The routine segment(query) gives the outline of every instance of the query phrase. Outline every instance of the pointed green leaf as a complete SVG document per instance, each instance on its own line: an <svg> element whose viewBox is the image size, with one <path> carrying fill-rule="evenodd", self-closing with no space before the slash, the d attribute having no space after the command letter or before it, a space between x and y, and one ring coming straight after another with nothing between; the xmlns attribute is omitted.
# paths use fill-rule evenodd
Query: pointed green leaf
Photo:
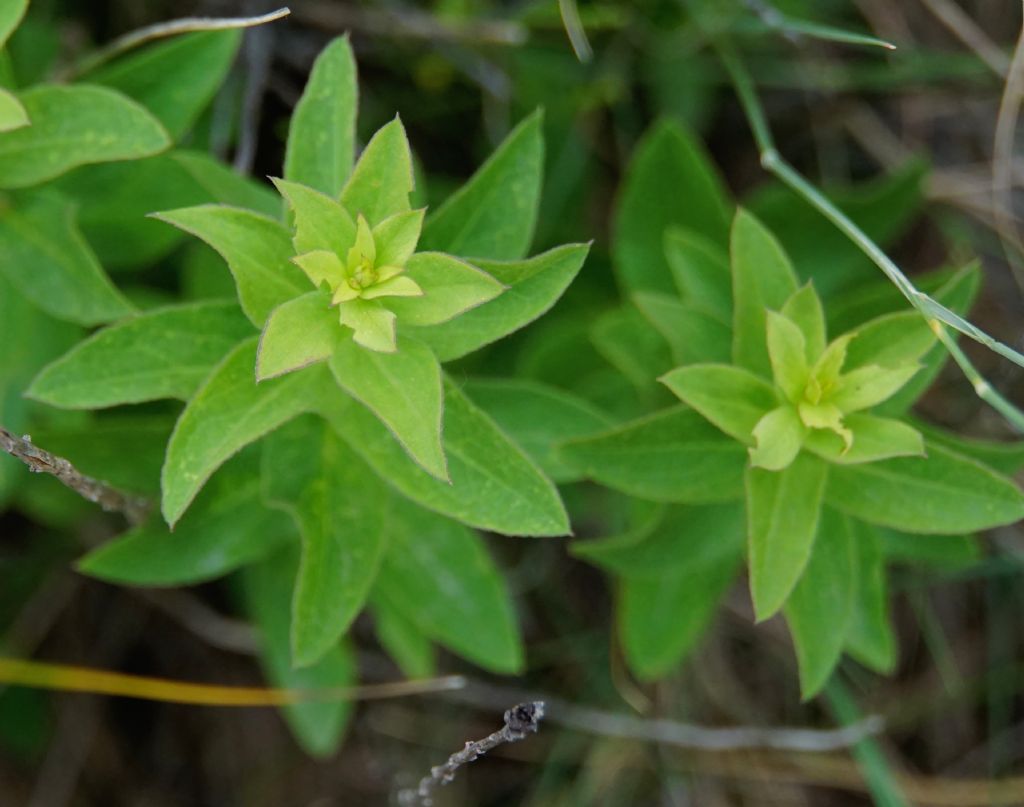
<svg viewBox="0 0 1024 807"><path fill-rule="evenodd" d="M312 666L298 669L293 666L290 649L290 618L294 584L298 563L297 552L290 548L262 562L246 568L243 580L248 612L261 636L261 659L268 681L272 686L300 690L342 689L354 686L358 681L356 660L347 645L339 644L330 649L321 661ZM352 700L339 699L327 701L310 701L283 707L283 714L302 748L311 755L323 758L335 753L353 709Z"/></svg>
<svg viewBox="0 0 1024 807"><path fill-rule="evenodd" d="M511 601L503 579L478 535L453 521L431 513L404 501L396 500L389 507L393 542L384 557L375 589L378 595L425 634L459 655L492 672L508 674L522 672L524 653Z"/></svg>
<svg viewBox="0 0 1024 807"><path fill-rule="evenodd" d="M203 302L165 307L141 314L99 331L42 370L26 393L34 399L62 408L97 408L167 398L188 399L213 368L240 341L253 333L251 326L234 302Z"/></svg>
<svg viewBox="0 0 1024 807"><path fill-rule="evenodd" d="M409 333L429 345L442 362L460 358L523 327L547 312L561 296L580 270L589 250L589 245L572 244L559 247L524 261L506 262L476 260L476 266L509 288L493 300L443 324L425 329L409 329Z"/></svg>
<svg viewBox="0 0 1024 807"><path fill-rule="evenodd" d="M327 359L334 353L343 336L337 313L330 305L330 296L324 291L313 291L282 304L271 312L260 338L256 363L256 379L260 381L287 373Z"/></svg>
<svg viewBox="0 0 1024 807"><path fill-rule="evenodd" d="M397 349L395 314L377 301L364 299L353 299L342 303L339 307L340 322L354 331L351 342L343 338L340 344L350 345L354 342L367 352L383 354L394 354Z"/></svg>
<svg viewBox="0 0 1024 807"><path fill-rule="evenodd" d="M787 600L804 571L812 552L829 466L815 457L802 453L785 471L773 472L755 468L748 468L746 478L750 579L751 591L757 621L763 621L776 613Z"/></svg>
<svg viewBox="0 0 1024 807"><path fill-rule="evenodd" d="M973 535L932 535L924 537L883 528L875 528L881 544L882 552L887 562L894 563L902 563L912 567L931 566L946 571L966 571L982 560L985 552L978 537Z"/></svg>
<svg viewBox="0 0 1024 807"><path fill-rule="evenodd" d="M560 457L579 473L614 489L648 500L701 504L742 498L742 471L746 461L746 453L742 446L724 435L697 412L683 407L675 407L592 436L562 443Z"/></svg>
<svg viewBox="0 0 1024 807"><path fill-rule="evenodd" d="M822 511L810 559L805 571L785 605L785 616L797 653L802 698L806 700L817 694L825 684L839 661L854 614L857 591L858 553L852 520L826 506Z"/></svg>
<svg viewBox="0 0 1024 807"><path fill-rule="evenodd" d="M296 530L285 515L267 509L260 501L259 458L245 451L214 475L189 512L171 533L157 516L90 552L77 565L78 571L96 578L128 586L172 586L193 585L222 576L238 568L266 557L294 537Z"/></svg>
<svg viewBox="0 0 1024 807"><path fill-rule="evenodd" d="M977 462L926 440L926 457L897 458L860 465L834 466L825 497L832 506L864 521L913 533L938 534L970 532L1016 522L1024 517L1024 494L1011 480L994 472Z"/></svg>
<svg viewBox="0 0 1024 807"><path fill-rule="evenodd" d="M28 6L28 0L5 0L0 6L0 46L5 45L12 34L21 22L24 16Z"/></svg>
<svg viewBox="0 0 1024 807"><path fill-rule="evenodd" d="M751 465L770 471L778 471L787 467L796 457L804 441L806 430L795 408L789 405L784 405L769 412L758 422L753 431L756 446L749 449Z"/></svg>
<svg viewBox="0 0 1024 807"><path fill-rule="evenodd" d="M834 392L829 397L828 401L845 413L854 412L872 407L888 399L907 383L920 368L917 364L888 368L875 365L867 365L840 376Z"/></svg>
<svg viewBox="0 0 1024 807"><path fill-rule="evenodd" d="M368 410L347 397L333 401L321 413L335 429L393 488L422 506L478 528L510 535L542 536L565 535L569 530L568 519L555 487L513 442L451 382L445 384L444 437L451 483L446 483L430 475L408 460L408 456L380 421Z"/></svg>
<svg viewBox="0 0 1024 807"><path fill-rule="evenodd" d="M831 462L842 464L856 464L903 456L924 456L925 450L922 434L912 427L898 420L861 413L854 413L844 417L844 426L852 433L853 441L848 448L836 432L816 429L811 431L805 443L808 450Z"/></svg>
<svg viewBox="0 0 1024 807"><path fill-rule="evenodd" d="M916 363L936 342L935 335L928 326L926 320L916 311L908 311L881 316L856 328L856 335L849 344L843 369L847 372L864 366L873 365L891 368Z"/></svg>
<svg viewBox="0 0 1024 807"><path fill-rule="evenodd" d="M383 422L415 462L438 479L445 480L449 478L441 435L443 402L440 366L430 349L416 340L401 339L396 353L383 353L365 349L348 340L341 340L328 364L339 386L363 404Z"/></svg>
<svg viewBox="0 0 1024 807"><path fill-rule="evenodd" d="M746 537L744 509L740 501L722 504L665 507L661 517L653 519L638 529L605 539L577 541L570 545L570 553L610 572L637 581L645 577L657 577L669 571L684 571L688 568L702 568L712 565L725 558L740 558Z"/></svg>
<svg viewBox="0 0 1024 807"><path fill-rule="evenodd" d="M280 214L280 199L266 183L258 182L203 152L190 150L176 149L166 156L180 165L208 194L211 200L220 203L249 209L273 218Z"/></svg>
<svg viewBox="0 0 1024 807"><path fill-rule="evenodd" d="M809 350L802 330L789 318L770 309L766 312L767 322L767 345L774 383L792 403L798 403L803 400L809 376L807 357Z"/></svg>
<svg viewBox="0 0 1024 807"><path fill-rule="evenodd" d="M178 420L168 445L162 476L162 510L167 523L173 527L212 473L232 455L277 427L314 406L313 395L324 379L314 368L257 384L254 372L257 341L254 337L240 344L218 365L190 400Z"/></svg>
<svg viewBox="0 0 1024 807"><path fill-rule="evenodd" d="M615 265L621 285L628 291L658 291L669 293L674 289L672 274L666 260L663 240L667 228L674 225L699 233L720 244L726 244L731 206L727 192L699 142L676 122L662 121L654 126L637 146L627 172L618 203L613 240Z"/></svg>
<svg viewBox="0 0 1024 807"><path fill-rule="evenodd" d="M370 604L377 640L407 678L427 678L436 674L436 655L433 643L414 623L386 600L382 595L371 596Z"/></svg>
<svg viewBox="0 0 1024 807"><path fill-rule="evenodd" d="M294 214L295 228L293 243L296 252L301 254L313 251L326 250L336 255L343 261L356 240L356 225L354 219L342 205L333 198L310 187L285 180L273 179L274 184L287 201Z"/></svg>
<svg viewBox="0 0 1024 807"><path fill-rule="evenodd" d="M220 30L188 33L151 44L87 73L83 80L119 91L143 105L162 123L174 140L178 140L187 132L221 87L241 43L241 30Z"/></svg>
<svg viewBox="0 0 1024 807"><path fill-rule="evenodd" d="M673 393L724 432L745 445L753 445L753 430L764 415L778 405L778 399L771 385L749 371L730 365L701 364L678 368L666 374L660 379Z"/></svg>
<svg viewBox="0 0 1024 807"><path fill-rule="evenodd" d="M797 289L797 279L792 265L775 236L749 212L740 209L733 220L730 245L733 289L733 358L736 364L765 376L771 374L766 342L765 309L780 310Z"/></svg>
<svg viewBox="0 0 1024 807"><path fill-rule="evenodd" d="M290 513L302 537L302 552L292 605L291 644L294 667L307 667L323 658L338 641L363 607L375 579L387 540L388 493L372 471L344 444L320 418L306 416L283 427L268 438L263 454L263 490L266 501Z"/></svg>
<svg viewBox="0 0 1024 807"><path fill-rule="evenodd" d="M657 377L673 366L673 359L669 343L651 326L637 309L628 305L605 312L595 319L591 328L591 340L597 352L629 380L648 401L657 402L661 399L669 400L657 383Z"/></svg>
<svg viewBox="0 0 1024 807"><path fill-rule="evenodd" d="M731 357L731 329L715 315L709 313L693 304L684 303L672 296L654 292L638 292L633 297L633 301L642 314L670 345L676 365L699 363L728 363Z"/></svg>
<svg viewBox="0 0 1024 807"><path fill-rule="evenodd" d="M400 323L416 326L429 326L443 323L494 299L502 293L504 286L488 274L465 262L444 253L422 252L412 256L407 262L406 275L417 283L423 291L423 296L399 299L389 299L386 304L397 316Z"/></svg>
<svg viewBox="0 0 1024 807"><path fill-rule="evenodd" d="M857 592L854 599L853 614L846 636L846 650L861 663L882 674L891 674L896 662L896 638L889 616L888 577L879 533L876 528L855 519L850 522L854 531L857 566Z"/></svg>
<svg viewBox="0 0 1024 807"><path fill-rule="evenodd" d="M353 217L361 214L374 226L387 217L410 209L409 195L415 186L409 145L402 122L397 117L374 134L361 155L341 194L341 201Z"/></svg>
<svg viewBox="0 0 1024 807"><path fill-rule="evenodd" d="M428 219L424 232L424 248L461 255L499 260L520 259L526 255L532 239L537 217L542 182L544 149L541 112L536 112L519 124L469 180L443 203Z"/></svg>
<svg viewBox="0 0 1024 807"><path fill-rule="evenodd" d="M578 480L578 474L558 457L555 446L563 440L584 436L611 426L610 418L582 399L555 387L523 379L481 379L470 380L463 384L463 391L496 422L499 427L514 440L553 481L560 483Z"/></svg>
<svg viewBox="0 0 1024 807"><path fill-rule="evenodd" d="M18 196L17 201L0 210L0 271L16 289L47 313L57 318L85 325L94 325L114 320L132 313L134 309L108 278L76 226L74 205L64 197L51 191L40 191Z"/></svg>
<svg viewBox="0 0 1024 807"><path fill-rule="evenodd" d="M0 132L6 132L26 126L30 123L26 110L16 96L4 89L0 89Z"/></svg>
<svg viewBox="0 0 1024 807"><path fill-rule="evenodd" d="M42 85L21 93L19 98L31 122L29 126L0 134L0 188L20 188L30 186L58 176L75 167L92 163L143 158L162 151L171 145L167 132L151 114L136 102L117 92L101 87L82 85L65 86Z"/></svg>
<svg viewBox="0 0 1024 807"><path fill-rule="evenodd" d="M714 314L722 323L731 327L732 317L732 282L729 261L724 245L695 232L677 227L670 227L665 234L665 255L677 289L685 302L692 303Z"/></svg>
<svg viewBox="0 0 1024 807"><path fill-rule="evenodd" d="M302 96L295 108L289 127L284 166L285 177L289 180L316 189L333 198L338 198L352 169L358 101L357 69L347 35L333 39L320 53L314 64Z"/></svg>
<svg viewBox="0 0 1024 807"><path fill-rule="evenodd" d="M158 218L198 237L215 249L226 261L236 283L239 299L247 317L258 327L262 326L271 311L279 305L311 290L309 281L291 260L294 253L289 232L278 222L248 210L219 205L203 205L153 214Z"/></svg>
<svg viewBox="0 0 1024 807"><path fill-rule="evenodd" d="M379 223L373 230L376 252L375 262L378 267L391 266L403 268L416 250L423 226L424 210L418 209L391 216Z"/></svg>
<svg viewBox="0 0 1024 807"><path fill-rule="evenodd" d="M720 601L736 578L742 557L741 544L735 546L733 551L721 554L705 562L664 570L654 576L628 577L621 580L616 606L616 621L627 663L641 681L653 681L666 675L692 650L710 623Z"/></svg>
<svg viewBox="0 0 1024 807"><path fill-rule="evenodd" d="M786 302L781 310L781 314L797 325L804 338L806 348L805 361L809 364L815 363L826 347L826 324L821 301L811 282L799 288Z"/></svg>

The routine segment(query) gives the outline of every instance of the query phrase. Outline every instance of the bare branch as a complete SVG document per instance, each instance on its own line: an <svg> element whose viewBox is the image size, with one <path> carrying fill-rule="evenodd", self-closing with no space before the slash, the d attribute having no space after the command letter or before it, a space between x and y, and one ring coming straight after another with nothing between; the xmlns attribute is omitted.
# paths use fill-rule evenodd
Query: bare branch
<svg viewBox="0 0 1024 807"><path fill-rule="evenodd" d="M86 499L97 504L107 512L121 512L132 525L138 525L146 519L151 505L145 498L123 492L103 482L80 473L68 460L54 455L34 445L29 436L17 437L0 426L0 449L25 463L32 472L51 474L68 487Z"/></svg>
<svg viewBox="0 0 1024 807"><path fill-rule="evenodd" d="M884 719L879 716L871 716L838 729L823 729L749 726L711 727L658 718L649 718L577 705L542 695L537 695L544 698L548 722L590 735L647 741L688 750L719 752L768 749L781 751L821 753L849 748L867 737L879 734L884 730ZM503 699L529 697L531 694L495 686L472 680L465 689L445 694L447 699L486 708Z"/></svg>
<svg viewBox="0 0 1024 807"><path fill-rule="evenodd" d="M480 740L467 742L462 750L452 754L444 764L432 768L430 774L422 779L416 789L406 789L399 793L398 800L401 805L428 807L433 804L431 793L435 788L451 783L458 769L503 744L517 742L538 731L539 724L545 713L545 704L541 701L532 701L519 704L504 712L504 726L499 730Z"/></svg>

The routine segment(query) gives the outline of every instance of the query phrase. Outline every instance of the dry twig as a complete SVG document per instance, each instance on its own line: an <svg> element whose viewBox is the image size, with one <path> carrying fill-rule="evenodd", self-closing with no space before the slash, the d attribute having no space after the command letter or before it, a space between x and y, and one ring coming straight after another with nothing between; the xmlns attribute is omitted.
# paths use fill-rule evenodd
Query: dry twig
<svg viewBox="0 0 1024 807"><path fill-rule="evenodd" d="M145 521L151 504L144 498L123 492L103 482L82 474L66 459L54 455L34 445L29 436L19 437L0 427L0 448L27 465L32 472L52 474L62 483L86 499L97 504L107 512L121 512L132 525L137 525Z"/></svg>
<svg viewBox="0 0 1024 807"><path fill-rule="evenodd" d="M430 774L423 778L416 789L407 789L398 794L399 803L403 805L420 805L427 807L433 804L432 792L435 788L451 783L458 769L501 745L520 741L538 730L540 721L544 717L545 706L543 701L533 701L519 704L504 712L504 725L501 729L478 741L468 741L462 750L452 754L444 764L432 768Z"/></svg>

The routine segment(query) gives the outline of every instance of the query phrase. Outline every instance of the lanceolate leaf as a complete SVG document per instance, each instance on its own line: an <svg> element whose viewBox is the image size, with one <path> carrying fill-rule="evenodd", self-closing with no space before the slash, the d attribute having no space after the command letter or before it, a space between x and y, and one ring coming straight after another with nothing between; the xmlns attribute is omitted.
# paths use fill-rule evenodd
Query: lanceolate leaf
<svg viewBox="0 0 1024 807"><path fill-rule="evenodd" d="M330 403L321 413L354 450L358 453L396 490L422 506L479 528L510 535L543 536L565 535L569 532L568 519L556 489L525 454L507 438L489 418L463 395L454 384L445 384L444 432L450 484L433 477L412 463L395 439L371 412L350 399Z"/></svg>
<svg viewBox="0 0 1024 807"><path fill-rule="evenodd" d="M971 457L1001 474L1012 476L1024 468L1024 441L1001 442L960 436L914 418L911 422L915 428L922 432L930 442L941 445L964 456Z"/></svg>
<svg viewBox="0 0 1024 807"><path fill-rule="evenodd" d="M438 479L447 481L449 477L441 436L443 399L440 366L429 348L416 340L400 339L398 352L382 353L364 348L349 339L342 339L330 360L329 366L339 386L371 410L388 428L414 461Z"/></svg>
<svg viewBox="0 0 1024 807"><path fill-rule="evenodd" d="M731 357L731 330L728 324L720 320L717 315L690 303L682 302L673 296L654 292L639 292L632 297L638 309L670 345L676 365L699 363L727 363Z"/></svg>
<svg viewBox="0 0 1024 807"><path fill-rule="evenodd" d="M673 278L666 261L663 244L666 229L673 224L697 232L722 245L726 243L731 212L731 204L721 181L696 139L676 123L665 121L655 126L638 145L628 171L618 205L613 243L616 268L622 286L629 291L658 291L669 293L674 289Z"/></svg>
<svg viewBox="0 0 1024 807"><path fill-rule="evenodd" d="M203 152L177 149L167 154L168 158L178 163L191 176L193 180L207 192L213 201L225 204L249 209L270 217L276 217L280 212L280 200L269 185L262 182L257 182Z"/></svg>
<svg viewBox="0 0 1024 807"><path fill-rule="evenodd" d="M666 258L677 288L684 301L695 305L714 314L722 323L731 327L732 315L732 282L729 261L724 241L713 240L699 233L678 227L673 227L666 230L664 245Z"/></svg>
<svg viewBox="0 0 1024 807"><path fill-rule="evenodd" d="M242 308L254 325L261 326L271 311L279 305L311 290L311 283L291 260L294 253L290 234L280 223L249 210L219 205L202 205L159 213L156 217L198 237L215 249L225 259L235 279Z"/></svg>
<svg viewBox="0 0 1024 807"><path fill-rule="evenodd" d="M759 420L779 404L774 390L768 382L748 371L736 366L703 364L678 368L664 375L660 380L675 394L725 433L747 445L753 445L752 433Z"/></svg>
<svg viewBox="0 0 1024 807"><path fill-rule="evenodd" d="M192 585L215 578L267 556L287 542L294 539L295 529L284 514L267 509L261 502L258 456L246 451L214 475L189 512L171 533L157 516L87 554L78 564L79 571L94 577L123 585L144 586L171 586Z"/></svg>
<svg viewBox="0 0 1024 807"><path fill-rule="evenodd" d="M676 407L593 436L563 443L560 453L561 458L578 472L602 484L643 499L697 504L727 501L743 498L743 470L747 453L741 444L723 434L692 409Z"/></svg>
<svg viewBox="0 0 1024 807"><path fill-rule="evenodd" d="M815 457L803 453L785 470L776 472L753 468L748 469L746 482L750 576L751 590L756 617L759 621L769 618L783 606L803 573L811 554L818 526L822 499L828 474L828 465Z"/></svg>
<svg viewBox="0 0 1024 807"><path fill-rule="evenodd" d="M253 334L252 327L234 302L204 302L172 306L147 312L101 330L43 369L33 382L27 394L43 403L68 408L97 408L164 398L187 399L222 358L243 339Z"/></svg>
<svg viewBox="0 0 1024 807"><path fill-rule="evenodd" d="M236 29L190 33L150 45L143 50L130 54L87 74L84 80L114 89L139 102L157 117L175 140L179 140L191 126L219 89L234 59L241 41L241 32Z"/></svg>
<svg viewBox="0 0 1024 807"><path fill-rule="evenodd" d="M3 46L17 27L23 18L28 5L28 0L8 0L0 5L0 46Z"/></svg>
<svg viewBox="0 0 1024 807"><path fill-rule="evenodd" d="M797 278L792 266L778 241L755 217L743 210L737 213L733 223L730 248L733 283L733 359L738 365L769 378L771 373L766 344L766 309L780 310L797 288Z"/></svg>
<svg viewBox="0 0 1024 807"><path fill-rule="evenodd" d="M628 577L621 580L616 606L616 618L626 659L630 667L641 680L655 680L669 673L696 644L711 620L721 599L735 578L742 559L741 545L734 545L733 551L721 554L705 562L666 569L652 576Z"/></svg>
<svg viewBox="0 0 1024 807"><path fill-rule="evenodd" d="M557 388L534 381L513 379L481 379L472 379L462 386L469 398L494 419L498 426L522 448L553 481L561 483L575 481L578 477L571 467L558 459L556 445L566 439L584 436L611 426L611 419L584 400Z"/></svg>
<svg viewBox="0 0 1024 807"><path fill-rule="evenodd" d="M162 475L162 511L167 522L173 527L212 473L226 460L248 444L315 405L314 392L325 382L317 367L257 384L254 375L257 341L254 337L243 342L218 365L191 399L179 418L169 443Z"/></svg>
<svg viewBox="0 0 1024 807"><path fill-rule="evenodd" d="M538 111L519 124L466 184L450 197L428 218L423 235L423 248L476 258L500 260L520 259L526 255L532 238L537 216L543 170L543 151L542 114Z"/></svg>
<svg viewBox="0 0 1024 807"><path fill-rule="evenodd" d="M669 400L657 383L657 377L671 367L673 362L670 344L651 326L634 306L625 305L605 312L595 319L590 329L590 339L598 353L631 382L640 394L653 403L660 399Z"/></svg>
<svg viewBox="0 0 1024 807"><path fill-rule="evenodd" d="M352 169L358 96L357 72L348 37L335 38L317 57L302 96L295 108L289 129L284 169L286 179L314 188L334 198L338 197Z"/></svg>
<svg viewBox="0 0 1024 807"><path fill-rule="evenodd" d="M390 496L372 471L319 418L305 417L283 427L268 439L263 456L264 495L268 501L292 514L302 537L302 551L292 608L291 645L294 666L306 667L322 659L338 642L364 605L376 575L388 536L387 520Z"/></svg>
<svg viewBox="0 0 1024 807"><path fill-rule="evenodd" d="M453 521L423 510L407 502L394 501L389 508L392 514L392 541L382 563L375 593L431 638L471 661L493 672L509 674L521 672L524 654L510 599L502 578L478 535Z"/></svg>
<svg viewBox="0 0 1024 807"><path fill-rule="evenodd" d="M414 181L410 149L404 128L398 117L376 132L361 155L341 194L341 200L354 219L361 214L373 225L396 213L410 210L409 196L414 186Z"/></svg>
<svg viewBox="0 0 1024 807"><path fill-rule="evenodd" d="M382 647L408 678L422 678L434 675L436 668L436 656L434 644L412 621L380 595L374 595L370 603L376 636Z"/></svg>
<svg viewBox="0 0 1024 807"><path fill-rule="evenodd" d="M562 246L524 261L500 262L477 260L474 265L509 288L494 299L442 324L423 329L408 329L408 333L429 345L442 363L462 357L527 325L550 309L577 275L589 250L589 245L574 244Z"/></svg>
<svg viewBox="0 0 1024 807"><path fill-rule="evenodd" d="M85 85L62 86L42 85L22 93L19 98L32 122L29 126L0 134L0 188L16 188L27 187L58 176L77 166L93 163L142 158L162 151L172 144L167 133L158 121L140 105L123 95L107 88Z"/></svg>
<svg viewBox="0 0 1024 807"><path fill-rule="evenodd" d="M730 502L724 504L666 507L664 514L639 530L603 539L578 541L571 545L572 554L614 573L630 578L656 577L673 570L684 571L689 567L702 568L716 563L726 557L737 558L741 556L746 534L744 509L741 502Z"/></svg>
<svg viewBox="0 0 1024 807"><path fill-rule="evenodd" d="M932 442L926 441L926 457L897 458L864 464L834 467L827 490L827 500L836 508L865 521L913 533L947 534L974 531L1012 523L1024 518L1024 494L1011 480L966 457Z"/></svg>
<svg viewBox="0 0 1024 807"><path fill-rule="evenodd" d="M839 660L854 614L855 598L858 592L857 572L859 567L854 526L850 518L825 506L822 511L811 557L804 573L785 606L785 614L796 648L800 676L801 692L804 699L814 696L825 684Z"/></svg>
<svg viewBox="0 0 1024 807"><path fill-rule="evenodd" d="M357 683L357 666L350 649L343 643L337 644L315 665L299 669L292 664L290 648L290 617L294 582L298 565L297 552L290 548L248 568L243 579L248 611L260 633L262 664L272 686L308 690L351 687ZM353 707L350 700L335 700L324 702L307 702L283 707L283 713L301 746L313 756L327 757L337 749Z"/></svg>
<svg viewBox="0 0 1024 807"><path fill-rule="evenodd" d="M74 219L74 206L62 196L50 190L22 195L0 212L0 270L15 288L43 310L55 317L84 325L94 325L114 320L132 313L133 308L109 280L77 228Z"/></svg>
<svg viewBox="0 0 1024 807"><path fill-rule="evenodd" d="M444 253L432 252L419 252L409 259L405 274L422 289L422 296L404 298L394 297L386 300L387 307L394 311L401 323L416 326L429 326L444 323L499 296L504 289L503 285L488 274L465 262Z"/></svg>
<svg viewBox="0 0 1024 807"><path fill-rule="evenodd" d="M327 359L333 354L344 335L339 323L337 310L330 307L330 296L324 291L313 291L278 306L270 315L261 335L257 357L256 372L258 381L274 377Z"/></svg>
<svg viewBox="0 0 1024 807"><path fill-rule="evenodd" d="M860 662L882 674L891 673L896 661L896 638L889 617L889 601L886 568L879 531L875 528L853 518L851 522L854 532L857 566L857 591L854 601L854 610L848 630L845 649Z"/></svg>

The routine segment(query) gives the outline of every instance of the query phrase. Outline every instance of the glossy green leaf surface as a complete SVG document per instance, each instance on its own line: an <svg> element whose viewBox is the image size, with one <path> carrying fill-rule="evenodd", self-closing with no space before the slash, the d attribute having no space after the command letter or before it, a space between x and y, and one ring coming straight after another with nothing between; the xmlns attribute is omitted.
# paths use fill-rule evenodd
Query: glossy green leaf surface
<svg viewBox="0 0 1024 807"><path fill-rule="evenodd" d="M133 308L106 275L76 225L74 205L63 196L50 190L19 195L16 203L0 211L0 271L18 291L47 313L57 318L84 325L94 325L114 320L132 313Z"/></svg>
<svg viewBox="0 0 1024 807"><path fill-rule="evenodd" d="M802 697L808 699L818 693L825 684L839 660L854 613L854 600L858 591L857 575L859 570L857 539L851 519L825 506L822 511L810 559L804 572L785 605L785 616L796 648Z"/></svg>
<svg viewBox="0 0 1024 807"><path fill-rule="evenodd" d="M314 188L334 198L338 197L352 169L354 150L358 95L357 71L348 36L335 39L322 50L315 61L302 96L295 108L289 128L284 166L285 179Z"/></svg>
<svg viewBox="0 0 1024 807"><path fill-rule="evenodd" d="M542 128L542 113L533 114L518 125L468 181L431 214L426 223L423 236L423 248L476 258L499 260L521 259L526 255L532 239L538 212L543 171L544 146Z"/></svg>
<svg viewBox="0 0 1024 807"><path fill-rule="evenodd" d="M291 514L302 538L302 549L292 606L291 641L293 664L304 668L321 660L337 643L364 605L377 574L388 539L388 494L373 472L319 418L307 416L286 425L269 437L263 452L263 493L267 502Z"/></svg>
<svg viewBox="0 0 1024 807"><path fill-rule="evenodd" d="M480 537L470 530L449 519L427 512L409 503L396 501L390 505L392 533L390 547L383 560L375 592L426 635L460 655L490 671L508 674L521 671L524 663L524 653L510 598L503 579Z"/></svg>
<svg viewBox="0 0 1024 807"><path fill-rule="evenodd" d="M256 337L241 343L215 368L189 401L178 420L168 446L162 477L162 511L165 519L172 526L177 522L211 474L224 462L241 449L287 421L315 406L314 390L322 388L323 378L315 368L257 384L255 377Z"/></svg>
<svg viewBox="0 0 1024 807"><path fill-rule="evenodd" d="M409 461L408 456L386 427L366 408L349 399L331 403L322 413L348 444L358 453L394 488L417 504L475 527L508 535L551 536L568 534L570 528L565 510L554 486L528 457L477 407L453 383L445 383L444 434L450 483L438 479Z"/></svg>
<svg viewBox="0 0 1024 807"><path fill-rule="evenodd" d="M558 247L527 260L504 262L477 260L474 265L509 288L496 298L449 321L426 329L408 329L408 333L429 345L442 362L462 357L524 327L548 311L561 296L580 270L589 250L589 245L572 244Z"/></svg>
<svg viewBox="0 0 1024 807"><path fill-rule="evenodd" d="M579 473L614 489L649 500L700 504L741 499L743 494L743 468L746 462L746 452L742 445L723 434L692 409L676 407L583 439L568 441L562 444L560 456Z"/></svg>
<svg viewBox="0 0 1024 807"><path fill-rule="evenodd" d="M1024 493L1009 479L972 460L937 444L926 441L927 457L896 458L862 465L834 466L825 497L832 506L864 521L913 533L945 534L974 531L1012 523L1024 518Z"/></svg>
<svg viewBox="0 0 1024 807"><path fill-rule="evenodd" d="M215 249L226 261L235 280L242 308L254 325L261 326L275 307L311 290L310 283L300 269L290 261L294 253L290 234L280 223L249 210L219 205L202 205L158 213L156 217L198 237Z"/></svg>
<svg viewBox="0 0 1024 807"><path fill-rule="evenodd" d="M414 340L401 340L396 353L386 353L365 349L351 340L342 339L329 361L330 370L339 386L371 411L391 432L413 460L429 473L441 480L448 480L448 470L441 438L443 399L440 365L429 348Z"/></svg>
<svg viewBox="0 0 1024 807"><path fill-rule="evenodd" d="M148 109L163 125L175 141L179 140L209 103L222 84L243 39L239 30L220 30L189 33L154 43L86 74L83 80L119 91Z"/></svg>
<svg viewBox="0 0 1024 807"><path fill-rule="evenodd" d="M158 153L171 145L170 138L161 124L142 106L120 93L103 87L84 85L41 85L18 95L31 122L29 126L0 134L0 188L23 188L56 177L75 167L92 163L143 158Z"/></svg>
<svg viewBox="0 0 1024 807"><path fill-rule="evenodd" d="M240 341L253 334L252 327L234 302L203 302L170 306L134 316L99 331L42 370L28 389L28 395L47 404L68 408L98 408L165 398L188 399L210 372Z"/></svg>
<svg viewBox="0 0 1024 807"><path fill-rule="evenodd" d="M822 499L829 474L827 465L814 456L800 455L786 470L775 472L754 468L747 469L746 479L750 580L755 613L759 621L766 619L779 610L789 597L805 569L810 557L818 527Z"/></svg>

